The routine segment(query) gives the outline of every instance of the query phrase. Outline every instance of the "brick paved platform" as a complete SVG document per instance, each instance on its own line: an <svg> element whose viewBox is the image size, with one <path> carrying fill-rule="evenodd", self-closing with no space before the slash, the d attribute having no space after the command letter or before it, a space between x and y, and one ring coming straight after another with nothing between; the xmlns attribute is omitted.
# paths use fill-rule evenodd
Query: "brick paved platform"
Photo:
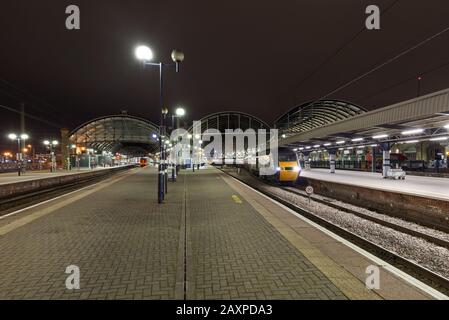
<svg viewBox="0 0 449 320"><path fill-rule="evenodd" d="M371 262L297 218L272 202L214 169L181 173L176 183L169 183L169 191L164 205L158 205L155 192L157 175L154 169L147 168L126 172L64 198L0 219L0 299L383 299L413 298L424 299L430 298L414 287L383 271L384 286L382 290L370 291L364 285L364 270ZM65 268L70 265L79 266L81 274L81 289L71 291L65 288Z"/></svg>

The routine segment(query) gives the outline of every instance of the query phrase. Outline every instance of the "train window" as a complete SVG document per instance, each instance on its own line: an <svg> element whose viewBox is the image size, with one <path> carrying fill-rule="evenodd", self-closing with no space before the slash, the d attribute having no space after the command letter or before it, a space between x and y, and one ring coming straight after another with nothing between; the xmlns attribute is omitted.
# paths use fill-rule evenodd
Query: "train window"
<svg viewBox="0 0 449 320"><path fill-rule="evenodd" d="M279 153L278 158L279 161L287 162L288 161L297 161L297 157L295 153Z"/></svg>

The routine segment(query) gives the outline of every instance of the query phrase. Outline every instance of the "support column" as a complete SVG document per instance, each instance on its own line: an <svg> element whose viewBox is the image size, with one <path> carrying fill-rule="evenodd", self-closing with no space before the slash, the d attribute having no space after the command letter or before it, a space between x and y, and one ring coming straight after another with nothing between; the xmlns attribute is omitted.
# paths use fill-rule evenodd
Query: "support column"
<svg viewBox="0 0 449 320"><path fill-rule="evenodd" d="M303 152L304 160L304 168L305 170L309 170L311 169L310 166L309 155L310 157L310 152Z"/></svg>
<svg viewBox="0 0 449 320"><path fill-rule="evenodd" d="M390 156L390 152L391 144L389 143L383 143L382 142L381 147L383 151L382 153L383 155L383 161L382 176L383 178L387 178L387 173L391 168Z"/></svg>
<svg viewBox="0 0 449 320"><path fill-rule="evenodd" d="M70 169L69 164L70 166L70 145L69 136L69 131L67 128L63 128L60 130L61 134L61 145L62 161L62 165L63 169L67 169L68 170Z"/></svg>
<svg viewBox="0 0 449 320"><path fill-rule="evenodd" d="M330 166L330 172L331 174L335 173L336 162L335 160L336 150L334 149L330 150L328 150Z"/></svg>

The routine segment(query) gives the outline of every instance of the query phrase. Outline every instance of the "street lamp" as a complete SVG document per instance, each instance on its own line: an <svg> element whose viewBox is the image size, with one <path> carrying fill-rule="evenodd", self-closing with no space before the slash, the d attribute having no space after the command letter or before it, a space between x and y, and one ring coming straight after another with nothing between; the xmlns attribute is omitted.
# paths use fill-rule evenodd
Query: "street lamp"
<svg viewBox="0 0 449 320"><path fill-rule="evenodd" d="M20 176L23 170L24 173L25 169L25 166L23 166L23 160L21 143L22 140L25 148L25 141L30 138L29 137L27 134L22 133L20 136L14 133L10 133L8 136L9 139L13 140L17 140L18 146L18 150L16 160L17 158L18 168L18 175Z"/></svg>
<svg viewBox="0 0 449 320"><path fill-rule="evenodd" d="M56 166L55 155L55 151L54 153L55 147L60 143L56 140L51 140L53 141L45 140L44 139L43 144L50 150L51 160L51 166L50 171L52 172L56 171Z"/></svg>
<svg viewBox="0 0 449 320"><path fill-rule="evenodd" d="M177 108L175 112L178 117L181 117L185 115L185 109L180 107L178 108Z"/></svg>
<svg viewBox="0 0 449 320"><path fill-rule="evenodd" d="M163 71L164 67L170 67L175 66L177 73L179 70L179 65L184 59L184 54L177 50L173 50L171 56L174 64L165 64L161 62L156 63L152 62L154 56L152 51L149 47L141 45L135 49L135 54L136 58L142 61L144 67L147 66L158 67L159 69L160 92L159 93L161 114L160 115L160 120L159 137L165 136L165 120L168 110L164 108L163 91ZM167 189L166 154L165 147L160 137L159 142L160 156L161 156L158 167L158 203L162 203Z"/></svg>
<svg viewBox="0 0 449 320"><path fill-rule="evenodd" d="M149 47L145 46L141 45L143 46L138 46L135 51L136 58L139 60L144 61L149 61L153 60L153 53L151 49Z"/></svg>

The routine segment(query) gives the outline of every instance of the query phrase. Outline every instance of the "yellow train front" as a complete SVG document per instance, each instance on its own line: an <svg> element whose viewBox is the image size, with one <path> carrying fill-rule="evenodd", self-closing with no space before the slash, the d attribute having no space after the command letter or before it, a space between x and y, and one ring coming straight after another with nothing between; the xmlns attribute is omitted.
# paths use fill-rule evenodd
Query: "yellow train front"
<svg viewBox="0 0 449 320"><path fill-rule="evenodd" d="M275 178L277 182L284 183L296 183L300 175L301 169L300 163L299 163L297 154L288 148L280 147L278 150L278 166L276 167L276 171Z"/></svg>
<svg viewBox="0 0 449 320"><path fill-rule="evenodd" d="M274 181L278 183L287 184L292 184L296 183L300 175L301 171L301 167L296 153L290 149L285 147L278 147L278 158L276 163L274 163L273 155L271 154L258 157L259 161L258 166L254 165L254 164L250 166L251 171L259 176L264 179ZM262 170L269 167L273 168L273 164L275 169L273 174L267 175L262 173ZM263 170L266 172L273 172L272 168L271 170Z"/></svg>

